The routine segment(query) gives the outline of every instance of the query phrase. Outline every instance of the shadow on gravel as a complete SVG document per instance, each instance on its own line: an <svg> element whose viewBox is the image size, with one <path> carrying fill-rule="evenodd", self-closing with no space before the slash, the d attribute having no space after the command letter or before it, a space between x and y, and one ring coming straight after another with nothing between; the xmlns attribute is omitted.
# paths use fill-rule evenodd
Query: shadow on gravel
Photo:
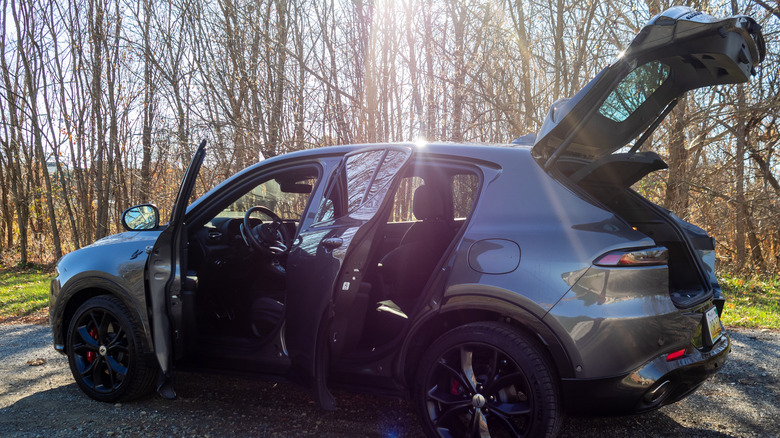
<svg viewBox="0 0 780 438"><path fill-rule="evenodd" d="M357 394L336 392L341 407L335 412L323 412L313 403L309 394L295 386L222 376L179 373L177 384L179 398L174 401L163 400L155 394L145 399L119 404L109 404L93 401L82 394L75 383L29 395L0 410L0 436L12 437L35 436L198 436L285 437L311 436L324 437L394 437L421 436L416 418L409 410L405 401Z"/></svg>
<svg viewBox="0 0 780 438"><path fill-rule="evenodd" d="M4 327L2 340L7 357L0 357L0 373L15 376L11 383L0 386L0 396L6 396L9 403L0 409L0 437L59 436L213 436L289 437L306 436L329 437L421 437L417 419L407 401L339 391L335 392L340 408L335 412L325 412L316 407L308 393L293 385L272 383L236 377L179 372L176 384L179 400L167 402L156 395L141 400L119 404L100 403L87 398L72 381L66 359L52 350L45 328L30 326ZM779 369L780 345L777 334L764 334L757 331L732 332L732 353L724 368L687 399L654 412L628 417L568 417L563 423L560 437L715 437L780 436L780 425L777 421L780 400ZM47 360L43 366L30 366L25 362L39 355Z"/></svg>

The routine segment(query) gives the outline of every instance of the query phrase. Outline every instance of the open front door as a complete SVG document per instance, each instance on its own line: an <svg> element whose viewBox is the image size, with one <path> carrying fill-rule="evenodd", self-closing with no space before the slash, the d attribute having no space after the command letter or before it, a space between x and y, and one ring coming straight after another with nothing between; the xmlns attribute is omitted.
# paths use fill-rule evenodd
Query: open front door
<svg viewBox="0 0 780 438"><path fill-rule="evenodd" d="M318 403L325 409L335 409L335 401L325 385L330 361L339 357L357 334L360 328L350 327L350 317L355 298L360 290L371 253L380 215L399 180L401 170L411 157L412 147L386 145L358 150L347 155L331 178L317 210L314 224L301 232L289 256L287 274L287 301L285 307L285 339L294 371L313 388Z"/></svg>
<svg viewBox="0 0 780 438"><path fill-rule="evenodd" d="M204 139L196 151L184 176L167 227L159 236L148 259L146 267L146 278L151 309L151 324L155 354L161 370L160 378L158 382L158 392L165 398L172 399L176 396L172 384L172 358L175 351L181 354L185 334L181 331L182 317L182 310L180 293L182 284L182 268L184 226L184 215L200 168L206 153L206 143Z"/></svg>

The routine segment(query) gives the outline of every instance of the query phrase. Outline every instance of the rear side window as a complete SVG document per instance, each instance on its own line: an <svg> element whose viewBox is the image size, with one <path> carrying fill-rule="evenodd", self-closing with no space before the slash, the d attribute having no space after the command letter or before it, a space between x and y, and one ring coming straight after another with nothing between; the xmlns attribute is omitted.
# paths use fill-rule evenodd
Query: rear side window
<svg viewBox="0 0 780 438"><path fill-rule="evenodd" d="M388 222L412 222L416 220L413 214L413 195L416 189L424 184L424 180L416 176L402 178L398 190L396 191L392 211Z"/></svg>
<svg viewBox="0 0 780 438"><path fill-rule="evenodd" d="M408 176L402 179L394 196L393 207L387 223L402 222L413 222L419 220L414 214L413 209L415 192L420 186L427 185L434 187L440 192L446 206L448 219L465 219L470 213L476 194L480 179L473 173L452 173L452 170L443 172L435 168L419 168L418 171L421 176Z"/></svg>
<svg viewBox="0 0 780 438"><path fill-rule="evenodd" d="M317 213L316 222L324 222L348 215L371 217L381 205L389 186L399 170L409 157L411 150L389 149L391 150L375 149L348 156L332 182L327 195L323 198Z"/></svg>
<svg viewBox="0 0 780 438"><path fill-rule="evenodd" d="M457 174L452 177L452 193L454 216L455 219L465 219L469 215L476 196L479 180L475 174L471 173L465 173L461 174Z"/></svg>

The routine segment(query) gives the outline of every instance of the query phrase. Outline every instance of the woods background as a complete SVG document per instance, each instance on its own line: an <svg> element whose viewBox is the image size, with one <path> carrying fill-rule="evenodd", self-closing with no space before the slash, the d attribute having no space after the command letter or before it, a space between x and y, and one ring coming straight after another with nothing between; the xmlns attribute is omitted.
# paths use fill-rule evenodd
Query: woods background
<svg viewBox="0 0 780 438"><path fill-rule="evenodd" d="M538 129L553 101L572 95L630 44L631 39L652 16L672 5L668 2L545 0L489 1L449 0L67 0L1 0L3 29L0 90L0 265L52 262L63 254L120 230L119 215L129 205L150 201L160 206L165 220L195 144L202 138L209 139L210 151L198 189L199 193L260 158L300 149L348 143L425 139L479 142L505 142ZM732 272L775 274L780 263L780 191L778 180L778 120L780 104L780 3L776 0L689 2L692 7L716 16L751 14L764 28L769 56L749 84L689 93L649 142L671 167L640 182L637 189L664 207L708 230L718 240L719 269Z"/></svg>

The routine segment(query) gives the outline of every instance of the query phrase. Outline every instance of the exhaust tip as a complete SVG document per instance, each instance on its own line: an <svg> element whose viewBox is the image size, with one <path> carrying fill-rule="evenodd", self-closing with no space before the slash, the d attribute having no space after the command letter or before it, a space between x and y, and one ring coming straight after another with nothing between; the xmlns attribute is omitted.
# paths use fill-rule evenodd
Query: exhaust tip
<svg viewBox="0 0 780 438"><path fill-rule="evenodd" d="M668 397L671 392L673 385L671 381L667 379L655 385L651 389L646 392L644 396L644 400L647 404L652 405L656 405L661 403Z"/></svg>

